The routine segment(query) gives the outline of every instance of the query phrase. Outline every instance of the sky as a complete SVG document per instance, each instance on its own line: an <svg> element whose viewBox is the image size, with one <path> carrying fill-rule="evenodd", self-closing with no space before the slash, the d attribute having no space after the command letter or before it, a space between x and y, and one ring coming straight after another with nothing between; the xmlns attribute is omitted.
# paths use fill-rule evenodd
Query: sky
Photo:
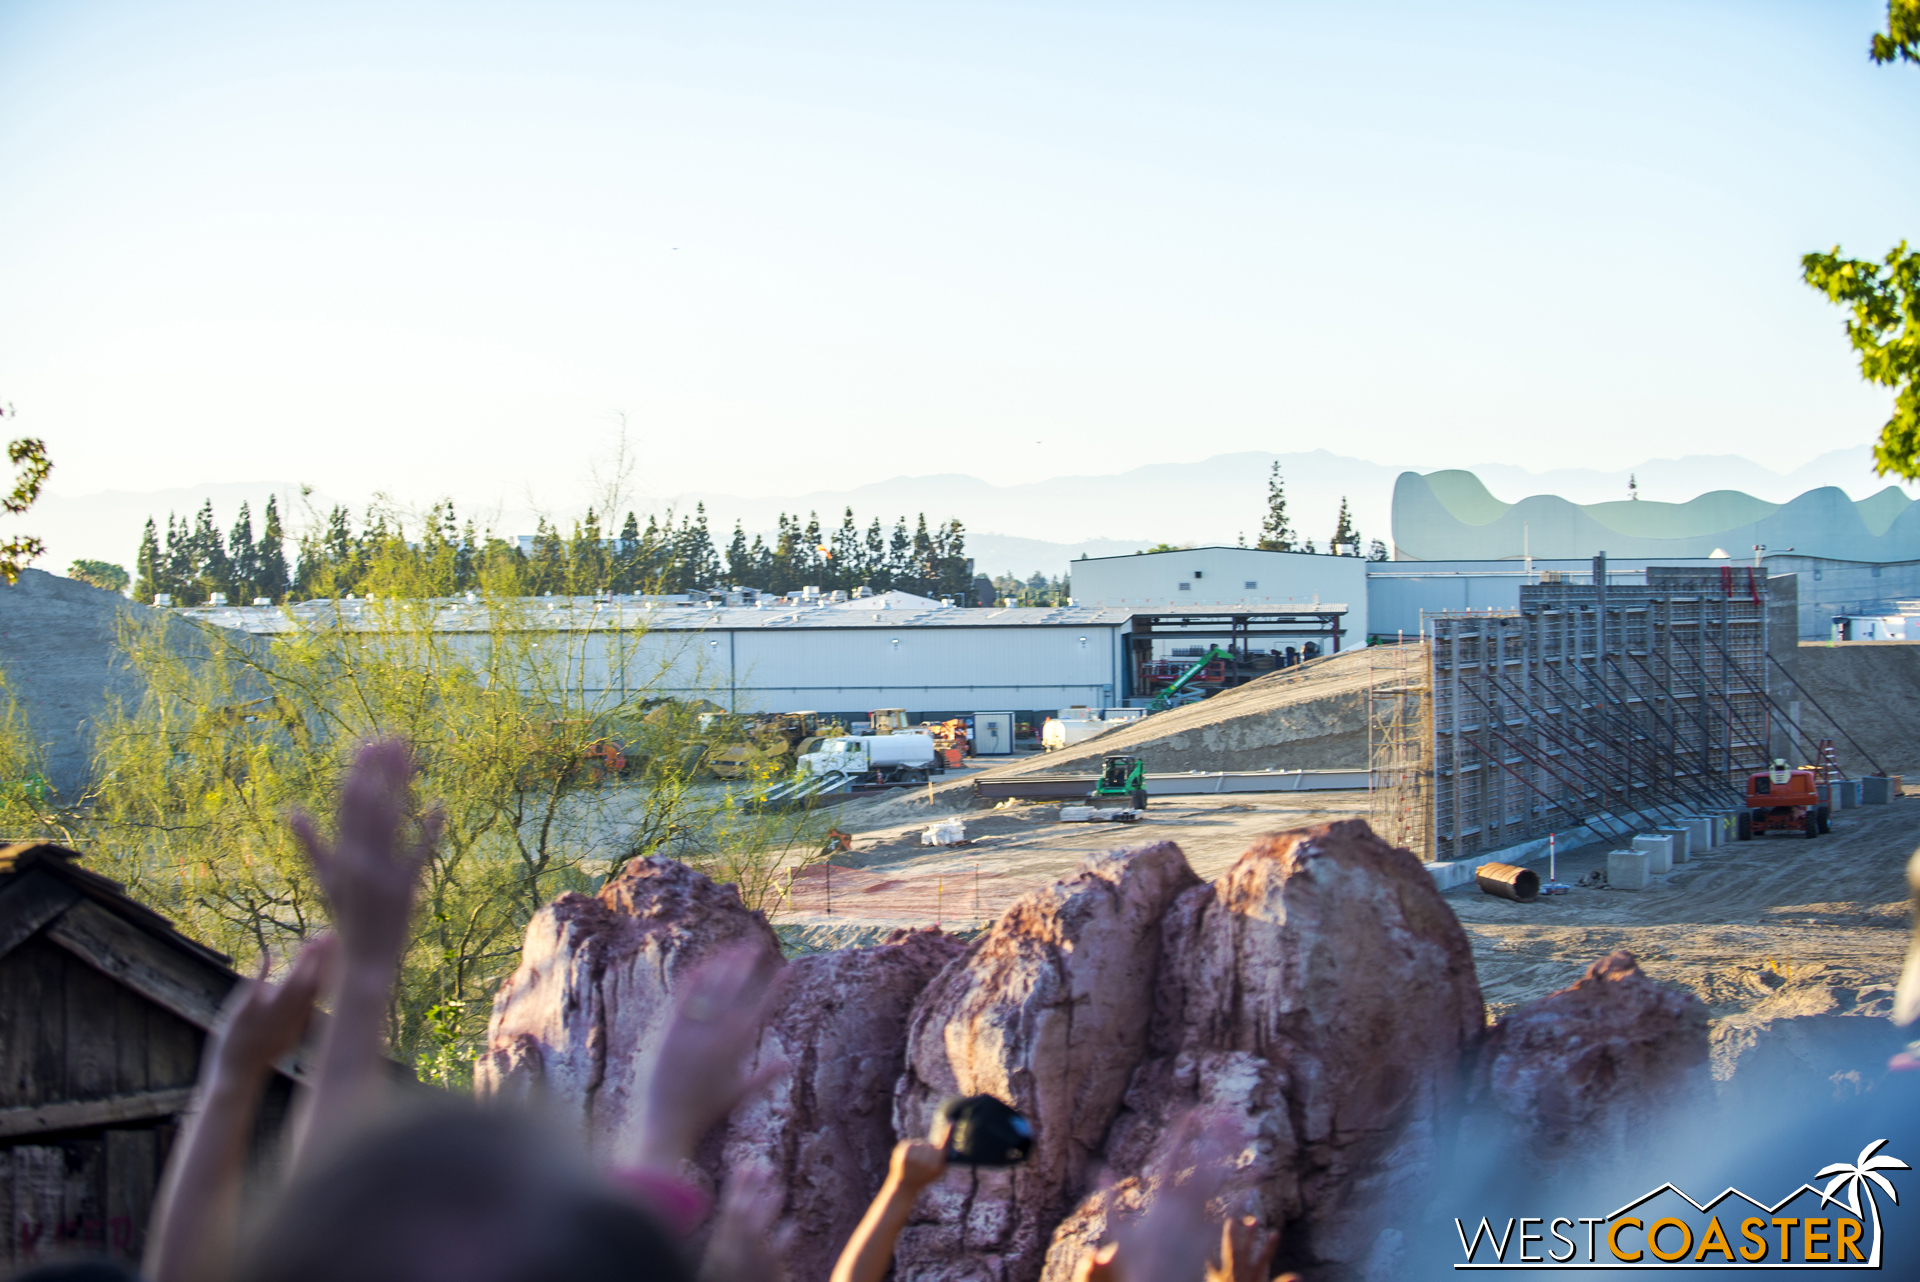
<svg viewBox="0 0 1920 1282"><path fill-rule="evenodd" d="M1257 450L1325 449L1385 463L1620 468L1644 458L1737 453L1781 469L1875 437L1891 399L1861 383L1836 310L1797 279L1800 254L1835 244L1871 256L1920 231L1920 68L1873 66L1864 52L1885 8L1868 2L1515 4L1058 3L490 3L0 0L0 391L16 430L48 439L58 495L260 481L309 483L330 495L566 508L606 476L623 431L641 503L688 491L779 495L951 471L1005 484Z"/></svg>

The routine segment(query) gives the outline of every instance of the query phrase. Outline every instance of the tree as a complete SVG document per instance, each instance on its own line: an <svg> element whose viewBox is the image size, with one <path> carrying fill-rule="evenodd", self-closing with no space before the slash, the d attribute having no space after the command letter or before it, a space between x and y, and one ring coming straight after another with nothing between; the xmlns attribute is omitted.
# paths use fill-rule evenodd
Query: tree
<svg viewBox="0 0 1920 1282"><path fill-rule="evenodd" d="M136 580L134 594L136 600L151 603L157 594L168 590L162 586L165 580L165 564L154 520L150 516L146 521L136 558Z"/></svg>
<svg viewBox="0 0 1920 1282"><path fill-rule="evenodd" d="M1347 498L1342 495L1334 533L1330 541L1330 551L1336 555L1349 555L1343 549L1351 546L1351 555L1359 556L1360 544L1359 535L1352 522Z"/></svg>
<svg viewBox="0 0 1920 1282"><path fill-rule="evenodd" d="M1877 262L1846 258L1837 244L1829 253L1809 253L1801 259L1805 282L1851 312L1846 331L1857 355L1864 380L1894 390L1894 410L1873 450L1875 473L1920 480L1920 254L1909 252L1904 240ZM1900 60L1920 64L1920 0L1888 0L1888 31L1872 35L1869 57L1880 65Z"/></svg>
<svg viewBox="0 0 1920 1282"><path fill-rule="evenodd" d="M120 592L125 590L129 582L128 572L119 565L97 560L77 559L70 564L68 577L108 591Z"/></svg>
<svg viewBox="0 0 1920 1282"><path fill-rule="evenodd" d="M258 594L279 603L285 599L291 587L284 545L285 535L275 496L269 495L263 515L262 531L254 550Z"/></svg>
<svg viewBox="0 0 1920 1282"><path fill-rule="evenodd" d="M95 777L105 780L71 843L89 851L89 865L121 881L195 937L244 958L287 954L326 926L326 906L282 819L291 807L321 812L360 742L394 734L412 743L421 767L418 795L444 803L444 838L422 875L421 904L388 1019L392 1053L441 1086L465 1086L482 1043L494 989L514 969L530 916L561 891L589 890L632 858L665 853L736 885L752 908L774 908L787 864L819 848L818 822L802 815L760 816L739 809L726 789L693 788L683 749L693 713L656 697L664 685L687 682L672 642L637 628L564 632L538 627L547 613L524 595L527 566L495 539L480 561L481 637L445 629L432 595L437 563L392 537L371 550L368 580L390 588L353 615L322 612L271 638L164 617L124 617L119 640L144 694L103 716L95 743ZM19 833L46 831L17 817L5 780L31 779L31 761L13 760L0 690L0 820ZM588 748L608 734L624 744L633 777L616 783L588 766ZM619 690L585 690L577 675L589 663L625 674Z"/></svg>
<svg viewBox="0 0 1920 1282"><path fill-rule="evenodd" d="M1367 557L1368 561L1383 562L1389 560L1389 551L1386 544L1382 540L1375 538L1370 543Z"/></svg>
<svg viewBox="0 0 1920 1282"><path fill-rule="evenodd" d="M259 570L257 548L253 535L250 507L244 500L239 507L235 524L228 538L231 583L236 604L248 604L258 593Z"/></svg>
<svg viewBox="0 0 1920 1282"><path fill-rule="evenodd" d="M7 447L8 459L18 470L13 491L0 496L0 508L12 515L24 515L38 497L52 466L42 439L22 437L11 441ZM0 544L0 576L10 585L17 583L20 574L31 561L44 554L46 545L39 537L22 535ZM0 409L0 417L13 417L17 414L9 403Z"/></svg>
<svg viewBox="0 0 1920 1282"><path fill-rule="evenodd" d="M1272 462L1269 480L1267 510L1261 526L1261 535L1256 545L1259 550L1278 551L1294 551L1294 533L1287 518L1284 482L1279 461Z"/></svg>

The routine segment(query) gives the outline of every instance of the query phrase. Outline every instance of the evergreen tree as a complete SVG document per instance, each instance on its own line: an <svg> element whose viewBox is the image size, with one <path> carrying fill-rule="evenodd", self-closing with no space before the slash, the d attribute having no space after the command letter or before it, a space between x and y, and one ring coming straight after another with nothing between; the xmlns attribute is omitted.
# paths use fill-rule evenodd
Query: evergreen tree
<svg viewBox="0 0 1920 1282"><path fill-rule="evenodd" d="M1330 542L1330 551L1336 555L1347 555L1343 550L1347 545L1352 545L1352 555L1359 555L1359 534L1352 524L1348 500L1342 496L1334 533Z"/></svg>
<svg viewBox="0 0 1920 1282"><path fill-rule="evenodd" d="M826 589L829 568L823 548L825 538L817 512L810 512L808 521L800 538L800 549L802 586L814 586Z"/></svg>
<svg viewBox="0 0 1920 1282"><path fill-rule="evenodd" d="M169 512L164 559L165 573L161 590L171 594L175 605L190 605L199 603L197 567L194 559L190 527L185 520L178 520Z"/></svg>
<svg viewBox="0 0 1920 1282"><path fill-rule="evenodd" d="M202 600L206 600L214 593L225 594L231 602L233 598L232 569L222 536L216 525L210 498L198 513L191 538Z"/></svg>
<svg viewBox="0 0 1920 1282"><path fill-rule="evenodd" d="M565 542L542 515L537 522L531 554L529 558L527 583L530 594L537 596L566 591L568 578Z"/></svg>
<svg viewBox="0 0 1920 1282"><path fill-rule="evenodd" d="M850 506L844 510L842 522L833 535L831 547L832 586L851 595L864 580L861 552L861 538L852 510Z"/></svg>
<svg viewBox="0 0 1920 1282"><path fill-rule="evenodd" d="M1272 464L1269 478L1267 511L1262 523L1260 538L1256 545L1259 550L1278 551L1294 551L1294 534L1287 517L1284 483L1279 462L1275 460Z"/></svg>
<svg viewBox="0 0 1920 1282"><path fill-rule="evenodd" d="M254 551L258 595L268 597L278 603L284 600L290 589L288 569L284 547L285 537L275 495L269 495L263 516L262 530Z"/></svg>
<svg viewBox="0 0 1920 1282"><path fill-rule="evenodd" d="M249 504L244 501L239 506L235 524L227 541L231 565L231 578L234 595L232 599L237 604L250 604L258 592L259 570Z"/></svg>
<svg viewBox="0 0 1920 1282"><path fill-rule="evenodd" d="M595 595L606 588L610 575L610 568L602 541L599 520L593 509L589 508L583 520L576 521L568 552L569 592L578 595Z"/></svg>
<svg viewBox="0 0 1920 1282"><path fill-rule="evenodd" d="M688 592L708 588L718 583L724 573L713 544L703 502L696 504L695 518L683 518L675 550L681 576L681 585L676 591Z"/></svg>
<svg viewBox="0 0 1920 1282"><path fill-rule="evenodd" d="M771 591L774 571L773 564L773 552L760 535L756 535L749 553L752 564L752 577L749 585L760 591Z"/></svg>
<svg viewBox="0 0 1920 1282"><path fill-rule="evenodd" d="M887 551L887 566L890 587L905 590L912 590L913 567L912 562L913 542L903 515L898 518L891 534Z"/></svg>
<svg viewBox="0 0 1920 1282"><path fill-rule="evenodd" d="M726 555L727 573L731 584L735 586L751 586L754 576L754 566L752 552L741 522L737 520L735 529L729 542Z"/></svg>
<svg viewBox="0 0 1920 1282"><path fill-rule="evenodd" d="M165 573L163 556L154 520L150 516L145 523L136 558L135 600L151 604L156 594L166 590L162 585Z"/></svg>
<svg viewBox="0 0 1920 1282"><path fill-rule="evenodd" d="M1388 561L1389 555L1388 548L1382 540L1375 538L1370 543L1367 560L1378 562Z"/></svg>
<svg viewBox="0 0 1920 1282"><path fill-rule="evenodd" d="M615 544L610 575L610 591L619 594L633 594L647 591L641 572L642 551L642 538L635 513L630 510L626 515Z"/></svg>
<svg viewBox="0 0 1920 1282"><path fill-rule="evenodd" d="M862 581L876 593L883 593L891 588L892 582L886 538L880 518L874 517L866 532L862 544Z"/></svg>

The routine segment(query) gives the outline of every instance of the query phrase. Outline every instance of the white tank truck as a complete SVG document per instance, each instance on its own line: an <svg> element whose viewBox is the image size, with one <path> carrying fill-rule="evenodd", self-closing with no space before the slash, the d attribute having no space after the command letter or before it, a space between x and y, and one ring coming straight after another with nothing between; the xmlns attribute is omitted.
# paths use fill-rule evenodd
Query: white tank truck
<svg viewBox="0 0 1920 1282"><path fill-rule="evenodd" d="M844 774L854 784L900 784L924 782L937 770L934 741L930 735L922 733L893 733L885 735L841 736L824 740L816 751L798 757L798 772L813 775Z"/></svg>

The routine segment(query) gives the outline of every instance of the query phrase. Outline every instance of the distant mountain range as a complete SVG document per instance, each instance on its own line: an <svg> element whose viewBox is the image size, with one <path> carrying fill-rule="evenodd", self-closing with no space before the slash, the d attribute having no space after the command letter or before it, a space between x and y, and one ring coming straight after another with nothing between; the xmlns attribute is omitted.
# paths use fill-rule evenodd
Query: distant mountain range
<svg viewBox="0 0 1920 1282"><path fill-rule="evenodd" d="M981 572L1059 574L1075 557L1123 554L1157 544L1226 544L1257 539L1270 464L1281 462L1295 529L1325 548L1342 498L1348 499L1363 540L1388 539L1393 486L1400 472L1435 470L1386 465L1317 450L1299 453L1248 452L1219 455L1199 462L1146 464L1117 474L1072 476L1007 484L962 474L905 477L843 490L749 499L713 491L687 491L671 501L682 512L702 502L721 542L737 520L751 533L771 531L779 512L817 513L831 527L849 505L862 525L878 515L889 526L897 516L959 517L968 527L968 545ZM1499 462L1468 467L1505 504L1548 493L1580 505L1626 499L1632 476L1643 499L1679 503L1714 490L1738 490L1775 504L1821 486L1836 485L1857 501L1889 484L1871 473L1869 446L1830 451L1784 474L1736 454L1651 460L1620 470L1562 469L1537 474ZM298 529L305 512L296 484L261 482L43 498L26 518L0 524L0 535L27 530L47 540L50 553L38 564L61 574L74 558L104 559L132 569L141 526L150 515L163 524L168 511L190 515L210 496L223 530L230 527L240 501L252 505L256 526L268 493L278 494L291 527ZM505 534L531 531L535 513L512 510L476 513ZM322 513L337 500L316 492L306 502Z"/></svg>

